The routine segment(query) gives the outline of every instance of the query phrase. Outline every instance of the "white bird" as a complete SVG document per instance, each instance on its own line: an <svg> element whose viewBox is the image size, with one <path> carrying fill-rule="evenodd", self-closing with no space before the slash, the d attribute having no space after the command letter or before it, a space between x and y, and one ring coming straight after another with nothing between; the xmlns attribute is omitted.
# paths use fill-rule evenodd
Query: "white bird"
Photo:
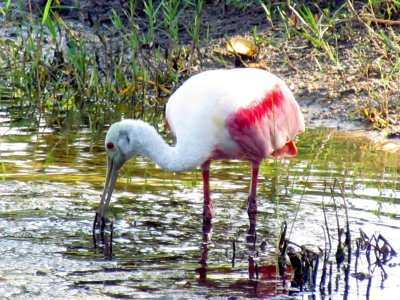
<svg viewBox="0 0 400 300"><path fill-rule="evenodd" d="M292 93L284 82L276 76L265 70L240 68L240 69L206 71L189 78L170 98L166 107L166 122L176 139L175 145L169 145L157 132L154 127L142 121L127 119L113 124L108 130L105 141L105 147L107 154L107 175L104 189L94 222L94 230L98 225L103 229L108 217L110 199L116 182L119 170L126 161L138 154L146 156L163 169L172 172L178 172L190 170L200 166L202 172L204 197L203 222L211 223L213 212L210 196L209 169L211 161L218 159L248 159L252 165L251 181L248 199L248 211L250 222L254 222L257 209L256 196L259 167L265 157L292 156L297 154L295 142L296 135L304 130L305 126L302 113Z"/></svg>

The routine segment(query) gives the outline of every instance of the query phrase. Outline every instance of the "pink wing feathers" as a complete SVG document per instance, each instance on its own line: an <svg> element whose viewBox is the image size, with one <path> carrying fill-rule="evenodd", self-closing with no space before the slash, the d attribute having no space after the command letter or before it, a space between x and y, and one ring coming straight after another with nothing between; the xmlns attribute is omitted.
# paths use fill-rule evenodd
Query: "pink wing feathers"
<svg viewBox="0 0 400 300"><path fill-rule="evenodd" d="M238 144L246 158L255 161L259 161L268 156L292 156L297 154L297 151L294 139L299 132L304 131L304 120L298 105L289 89L283 84L277 83L273 88L265 93L263 97L253 100L248 106L240 108L229 116L226 121L226 125L232 138Z"/></svg>

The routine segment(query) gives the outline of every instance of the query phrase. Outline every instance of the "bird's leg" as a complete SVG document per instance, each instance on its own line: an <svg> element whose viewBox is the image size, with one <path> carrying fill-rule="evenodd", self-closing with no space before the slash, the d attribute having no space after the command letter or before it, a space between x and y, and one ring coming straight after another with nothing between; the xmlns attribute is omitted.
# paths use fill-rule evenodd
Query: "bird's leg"
<svg viewBox="0 0 400 300"><path fill-rule="evenodd" d="M203 212L203 229L204 231L204 227L208 227L210 226L213 215L213 209L210 196L209 172L210 162L211 161L207 161L201 165L202 174L203 180L203 191L204 195Z"/></svg>
<svg viewBox="0 0 400 300"><path fill-rule="evenodd" d="M206 279L207 273L207 264L208 254L210 242L212 231L212 224L213 210L210 195L209 176L209 172L210 162L208 161L201 165L203 181L204 200L203 209L203 236L201 246L202 250L200 260L199 259L200 266L197 270L202 280Z"/></svg>
<svg viewBox="0 0 400 300"><path fill-rule="evenodd" d="M249 237L251 236L255 238L256 231L257 203L257 187L259 168L260 163L258 162L253 162L252 165L252 172L250 188L248 199L247 211L248 213L250 226L249 227L248 233Z"/></svg>
<svg viewBox="0 0 400 300"><path fill-rule="evenodd" d="M248 205L247 210L249 215L256 214L257 212L257 198L256 200L257 192L257 185L258 179L259 167L260 163L253 162L252 165L252 171L251 182L248 200Z"/></svg>
<svg viewBox="0 0 400 300"><path fill-rule="evenodd" d="M211 237L212 227L213 208L212 206L210 194L209 174L210 160L201 165L203 181L203 191L204 195L203 210L203 238L201 246L202 249L201 256L199 263L200 263L201 267L196 270L199 272L200 279L206 279L207 273L207 263L209 247L209 242Z"/></svg>

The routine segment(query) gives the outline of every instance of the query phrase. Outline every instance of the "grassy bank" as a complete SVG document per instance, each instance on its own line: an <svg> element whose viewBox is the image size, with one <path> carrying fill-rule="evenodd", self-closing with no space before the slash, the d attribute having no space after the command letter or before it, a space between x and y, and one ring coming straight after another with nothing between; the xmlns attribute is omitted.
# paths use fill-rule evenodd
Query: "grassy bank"
<svg viewBox="0 0 400 300"><path fill-rule="evenodd" d="M289 78L312 69L316 77L331 76L331 80L354 85L354 98L358 97L360 101L353 101L347 112L349 118L366 120L380 129L398 125L400 106L399 84L400 50L399 30L400 2L371 0L358 2L350 1L209 1L199 0L125 1L100 14L85 5L85 1L48 1L40 6L39 1L8 1L0 6L0 97L2 111L10 117L14 125L27 124L34 127L41 125L69 128L88 125L92 130L102 129L104 125L124 117L142 118L155 124L162 122L165 103L169 95L186 78L202 69L224 67L267 61L266 68L273 71L278 64L289 70ZM245 36L255 44L258 50L252 58L236 57L224 48L227 39L235 35ZM332 97L339 101L351 88L336 96L337 86L332 88ZM301 78L303 88L298 94L304 94L310 83ZM255 18L257 25L243 26L244 22ZM279 61L274 62L273 53L279 55ZM346 74L346 69L352 68L352 74ZM233 19L236 23L227 28Z"/></svg>

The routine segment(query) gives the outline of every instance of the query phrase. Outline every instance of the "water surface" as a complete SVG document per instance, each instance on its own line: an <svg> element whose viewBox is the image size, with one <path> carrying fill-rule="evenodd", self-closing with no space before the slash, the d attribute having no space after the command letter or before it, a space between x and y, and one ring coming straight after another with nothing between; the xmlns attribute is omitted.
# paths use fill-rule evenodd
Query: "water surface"
<svg viewBox="0 0 400 300"><path fill-rule="evenodd" d="M202 189L201 176L198 170L176 174L165 172L143 157L132 160L122 170L113 196L112 210L115 217L112 258L105 256L102 247L93 248L92 223L105 178L105 154L103 148L103 134L94 137L89 131L69 132L42 130L37 133L25 127L12 128L5 122L0 129L0 177L0 254L2 261L0 268L0 295L11 299L88 298L99 299L112 297L125 298L218 298L239 297L264 298L270 295L293 293L295 299L322 298L319 290L300 293L295 289L259 274L259 280L249 279L249 256L254 257L260 267L275 264L276 243L284 220L288 223L288 239L299 245L305 245L317 251L326 247L324 215L321 203L325 205L327 222L334 247L337 245L337 220L343 228L347 219L342 197L345 196L353 243L362 229L368 236L382 234L396 251L400 253L400 241L397 237L400 227L400 152L391 152L391 147L370 140L363 135L320 128L312 129L301 135L298 143L299 155L295 158L265 161L261 168L258 200L259 207L256 248L252 249L246 241L248 222L246 207L250 171L248 162L226 161L213 163L211 183L215 212L211 241L208 245L207 270L206 274L199 271L199 261L204 249L202 242ZM344 294L351 299L390 297L400 289L399 258L394 256L384 267L384 273L377 265L370 268L362 254L356 271L353 258L347 288L342 270L333 270L334 285L332 289L333 298L342 299ZM356 279L356 272L370 273L373 277ZM344 186L343 194L337 186L337 181ZM330 258L334 261L334 248ZM330 189L334 188L334 200ZM232 267L233 254L236 261Z"/></svg>

